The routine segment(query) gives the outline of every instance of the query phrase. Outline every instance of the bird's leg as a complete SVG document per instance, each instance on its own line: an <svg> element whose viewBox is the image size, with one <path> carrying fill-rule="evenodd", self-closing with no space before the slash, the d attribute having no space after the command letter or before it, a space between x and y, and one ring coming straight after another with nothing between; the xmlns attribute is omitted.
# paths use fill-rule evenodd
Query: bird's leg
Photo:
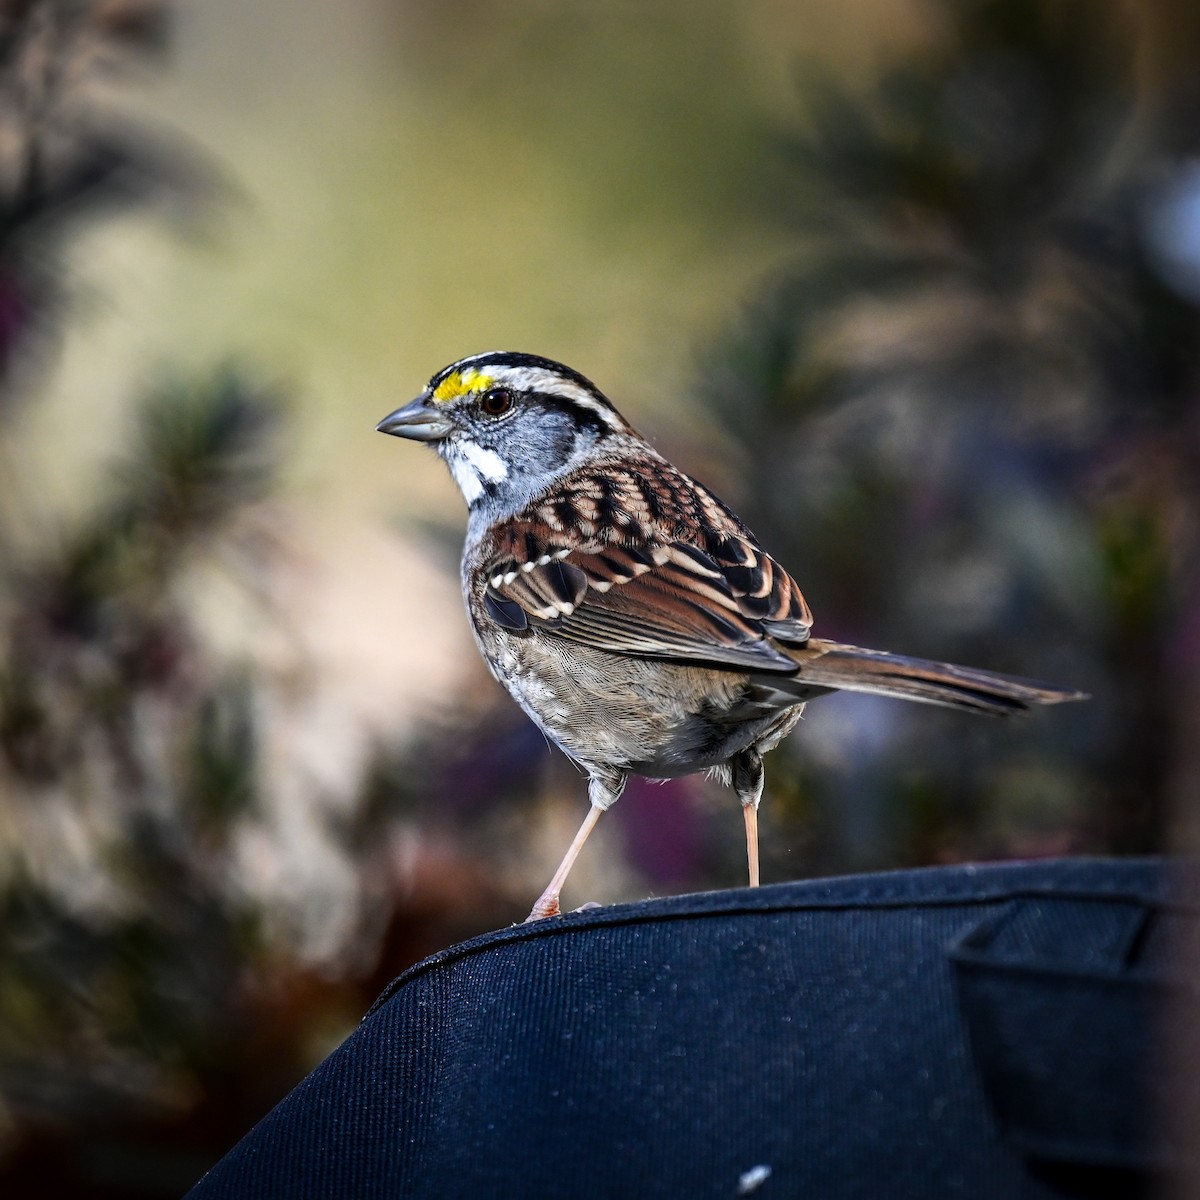
<svg viewBox="0 0 1200 1200"><path fill-rule="evenodd" d="M625 784L625 776L619 772L604 776L592 775L589 779L589 811L549 883L534 905L525 923L560 914L559 898L561 890L574 863L601 814L620 796Z"/></svg>
<svg viewBox="0 0 1200 1200"><path fill-rule="evenodd" d="M757 804L743 804L743 813L746 831L748 871L748 881L750 887L758 887L760 883L757 810Z"/></svg>
<svg viewBox="0 0 1200 1200"><path fill-rule="evenodd" d="M560 914L559 898L561 890L578 855L604 809L593 804L546 888L535 903L526 921L532 921Z"/></svg>
<svg viewBox="0 0 1200 1200"><path fill-rule="evenodd" d="M764 788L765 775L761 757L755 749L749 749L741 752L732 759L732 784L742 806L746 832L749 887L757 887L760 883L758 832L757 814Z"/></svg>

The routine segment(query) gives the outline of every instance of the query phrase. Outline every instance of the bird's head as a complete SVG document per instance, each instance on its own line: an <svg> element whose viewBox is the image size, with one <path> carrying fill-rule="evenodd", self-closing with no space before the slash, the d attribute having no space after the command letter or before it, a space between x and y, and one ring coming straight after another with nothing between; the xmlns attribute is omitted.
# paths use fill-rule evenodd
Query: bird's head
<svg viewBox="0 0 1200 1200"><path fill-rule="evenodd" d="M378 431L428 443L444 458L469 507L495 513L516 511L545 487L608 438L634 435L632 429L595 385L574 370L551 360L523 353L492 351L461 359L435 374L419 397L380 421Z"/></svg>

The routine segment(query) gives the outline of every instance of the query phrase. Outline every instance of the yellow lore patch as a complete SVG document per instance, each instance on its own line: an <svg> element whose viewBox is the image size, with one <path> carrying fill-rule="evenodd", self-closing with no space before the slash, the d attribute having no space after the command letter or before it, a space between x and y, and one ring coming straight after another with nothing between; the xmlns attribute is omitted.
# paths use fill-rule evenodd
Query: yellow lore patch
<svg viewBox="0 0 1200 1200"><path fill-rule="evenodd" d="M465 370L453 372L440 382L432 394L432 399L437 403L448 403L468 393L485 390L493 385L495 378L470 368Z"/></svg>

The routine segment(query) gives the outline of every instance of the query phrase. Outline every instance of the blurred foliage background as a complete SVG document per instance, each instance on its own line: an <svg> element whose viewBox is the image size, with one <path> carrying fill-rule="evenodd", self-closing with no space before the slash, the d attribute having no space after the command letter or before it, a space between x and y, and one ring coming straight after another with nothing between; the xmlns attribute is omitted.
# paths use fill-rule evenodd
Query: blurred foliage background
<svg viewBox="0 0 1200 1200"><path fill-rule="evenodd" d="M426 952L522 917L572 834L585 804L582 781L496 689L476 659L457 596L462 503L435 460L372 434L372 425L456 356L498 346L552 355L591 375L662 448L727 497L802 582L823 635L1046 678L1090 690L1091 703L1010 725L846 695L822 699L771 762L763 818L766 879L1010 855L1196 850L1200 842L1200 406L1200 14L1190 0L909 0L613 3L221 0L174 8L152 0L3 0L0 9L0 1183L5 1195L176 1196L349 1030L387 980ZM744 872L738 806L700 780L630 787L571 879L576 903L739 884Z"/></svg>

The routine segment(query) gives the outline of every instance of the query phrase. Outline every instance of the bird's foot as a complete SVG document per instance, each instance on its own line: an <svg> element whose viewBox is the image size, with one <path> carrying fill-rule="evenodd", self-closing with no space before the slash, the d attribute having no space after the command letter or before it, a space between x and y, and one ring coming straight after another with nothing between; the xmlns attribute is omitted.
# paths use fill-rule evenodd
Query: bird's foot
<svg viewBox="0 0 1200 1200"><path fill-rule="evenodd" d="M558 893L552 894L543 894L535 903L525 923L529 923L546 918L561 915Z"/></svg>

